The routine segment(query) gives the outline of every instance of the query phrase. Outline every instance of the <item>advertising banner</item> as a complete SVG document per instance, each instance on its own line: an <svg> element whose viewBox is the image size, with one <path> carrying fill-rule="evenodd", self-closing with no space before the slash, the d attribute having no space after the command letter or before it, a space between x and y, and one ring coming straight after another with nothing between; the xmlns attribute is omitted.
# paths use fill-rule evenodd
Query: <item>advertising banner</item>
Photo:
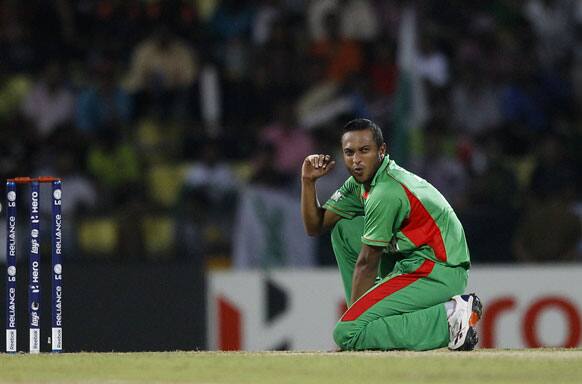
<svg viewBox="0 0 582 384"><path fill-rule="evenodd" d="M250 271L235 272L231 271L211 272L208 277L208 348L212 350L336 350L332 336L333 326L345 309L345 304L339 274L334 268L307 270L281 270L268 272ZM480 348L582 347L581 337L582 307L582 266L575 265L547 266L523 266L476 266L471 270L467 292L477 292L484 304L484 313L479 326Z"/></svg>

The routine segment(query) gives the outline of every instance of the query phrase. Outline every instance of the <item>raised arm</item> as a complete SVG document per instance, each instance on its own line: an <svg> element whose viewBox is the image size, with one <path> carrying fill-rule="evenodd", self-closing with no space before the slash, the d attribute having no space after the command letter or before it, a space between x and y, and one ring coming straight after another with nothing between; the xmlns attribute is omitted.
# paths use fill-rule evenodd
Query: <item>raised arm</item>
<svg viewBox="0 0 582 384"><path fill-rule="evenodd" d="M315 236L320 234L332 227L340 218L340 216L321 207L317 199L316 188L316 180L321 177L326 175L333 167L335 163L329 155L317 154L307 156L302 166L301 191L301 210L305 231L310 236Z"/></svg>

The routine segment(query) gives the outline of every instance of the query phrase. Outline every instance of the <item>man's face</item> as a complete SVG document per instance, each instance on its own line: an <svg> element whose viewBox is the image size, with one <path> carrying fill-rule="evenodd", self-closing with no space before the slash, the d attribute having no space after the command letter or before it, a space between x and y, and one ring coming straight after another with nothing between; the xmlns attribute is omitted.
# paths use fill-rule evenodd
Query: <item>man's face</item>
<svg viewBox="0 0 582 384"><path fill-rule="evenodd" d="M381 163L385 152L386 147L383 143L379 149L374 140L372 132L369 128L364 130L346 132L342 137L342 146L344 161L348 170L358 183L366 183L370 182Z"/></svg>

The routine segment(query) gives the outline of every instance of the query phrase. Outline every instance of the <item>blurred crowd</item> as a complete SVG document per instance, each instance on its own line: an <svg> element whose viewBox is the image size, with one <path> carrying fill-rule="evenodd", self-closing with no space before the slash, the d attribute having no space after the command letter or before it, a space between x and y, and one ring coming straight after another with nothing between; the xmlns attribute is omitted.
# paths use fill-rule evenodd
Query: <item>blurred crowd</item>
<svg viewBox="0 0 582 384"><path fill-rule="evenodd" d="M236 225L245 225L237 213L241 191L253 186L275 190L297 201L301 162L308 153L335 153L339 161L339 128L352 117L369 117L381 125L393 159L433 183L453 205L465 227L474 262L565 261L582 260L582 1L571 0L417 1L394 0L152 0L0 1L0 177L52 174L65 178L63 201L70 258L155 261L199 257L213 264L230 265ZM320 183L320 201L325 201L348 175L339 162L336 171ZM335 262L324 237L319 244L314 264L325 265ZM401 141L403 110L407 105L416 111Z"/></svg>

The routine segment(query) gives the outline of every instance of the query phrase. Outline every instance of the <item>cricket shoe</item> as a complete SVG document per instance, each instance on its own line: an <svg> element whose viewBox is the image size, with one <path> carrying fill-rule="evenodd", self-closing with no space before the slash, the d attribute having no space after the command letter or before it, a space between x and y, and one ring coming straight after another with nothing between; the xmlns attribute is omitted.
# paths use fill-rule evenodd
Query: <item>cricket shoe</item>
<svg viewBox="0 0 582 384"><path fill-rule="evenodd" d="M457 295L452 298L455 302L455 308L448 320L449 324L450 341L447 348L454 351L469 351L474 349L479 340L477 334L475 327L482 314L482 304L479 298L473 293L465 295Z"/></svg>

